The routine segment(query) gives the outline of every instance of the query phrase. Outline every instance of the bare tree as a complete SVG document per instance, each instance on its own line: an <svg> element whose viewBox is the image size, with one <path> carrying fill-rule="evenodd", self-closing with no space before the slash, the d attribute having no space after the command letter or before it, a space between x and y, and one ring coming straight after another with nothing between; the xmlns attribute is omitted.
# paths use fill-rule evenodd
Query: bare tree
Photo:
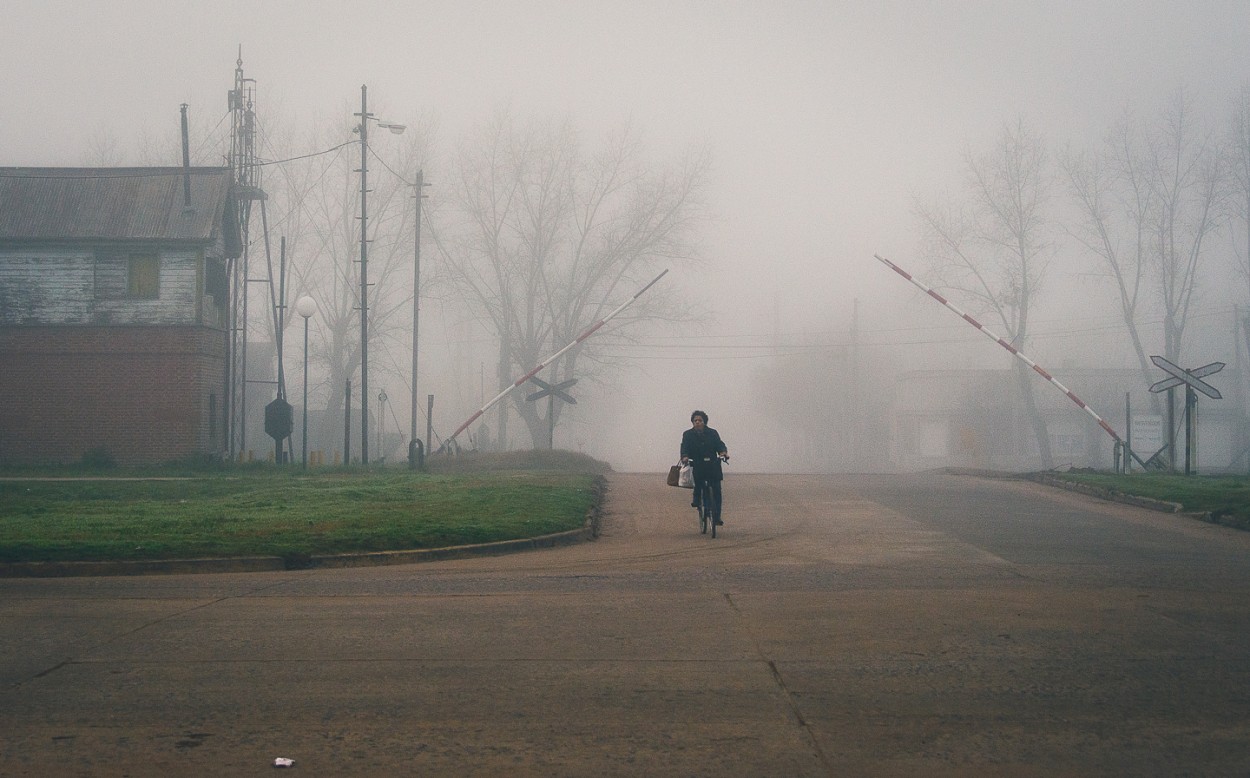
<svg viewBox="0 0 1250 778"><path fill-rule="evenodd" d="M1046 148L1041 138L1020 121L1004 126L993 150L982 155L965 152L966 189L964 202L958 205L916 207L927 246L927 253L942 284L971 301L970 307L995 316L1006 331L1006 337L1015 348L1024 350L1028 340L1030 309L1040 293L1050 248L1047 212L1052 180ZM1044 418L1037 410L1032 374L1022 362L1015 365L1020 393L1044 466L1052 466L1052 455Z"/></svg>
<svg viewBox="0 0 1250 778"><path fill-rule="evenodd" d="M1143 380L1149 383L1150 368L1139 325L1140 311L1147 293L1149 257L1152 242L1150 226L1151 214L1157 210L1154 200L1157 195L1151 184L1135 133L1137 121L1127 112L1105 140L1099 152L1070 152L1064 155L1061 164L1082 218L1068 232L1101 261L1102 268L1115 285L1122 318L1136 354ZM1153 394L1152 400L1159 412L1161 400Z"/></svg>
<svg viewBox="0 0 1250 778"><path fill-rule="evenodd" d="M341 420L348 378L359 388L360 348L359 223L360 211L359 142L345 138L344 122L326 123L296 141L277 132L264 137L262 144L270 163L266 165L264 187L269 196L266 211L271 241L285 236L289 271L286 305L306 294L318 302L317 320L310 343L311 371L325 378L314 387L325 413L309 434L327 445L343 446ZM370 376L405 380L407 366L394 355L407 353L412 334L408 314L412 299L414 205L412 180L426 154L428 131L411 125L408 134L370 143L369 252L370 294L369 304ZM253 254L264 260L261 230L253 229ZM270 316L254 322L271 339L275 324ZM290 314L284 322L287 328L301 324ZM294 149L318 149L306 155ZM344 108L342 116L351 116L351 108Z"/></svg>
<svg viewBox="0 0 1250 778"><path fill-rule="evenodd" d="M497 337L497 379L501 389L597 321L647 278L662 260L691 258L693 229L700 212L699 196L708 167L707 155L695 154L669 169L649 170L638 138L627 129L607 139L595 154L585 154L569 121L521 126L506 112L483 125L461 146L446 208L430 231L447 273L476 316ZM682 316L661 288L641 299L611 330L566 353L550 367L549 383L573 377L575 369L584 377L603 367L599 360L623 326L638 319ZM549 427L559 420L561 404L554 405L555 418L547 418L539 407L514 394L510 405L525 423L536 448L546 443ZM500 412L499 445L507 445L507 412Z"/></svg>
<svg viewBox="0 0 1250 778"><path fill-rule="evenodd" d="M1230 127L1228 150L1230 192L1229 211L1232 221L1240 226L1240 231L1235 229L1231 232L1233 252L1239 268L1250 286L1250 84L1244 84L1235 97ZM1243 323L1246 347L1250 352L1250 308Z"/></svg>
<svg viewBox="0 0 1250 778"><path fill-rule="evenodd" d="M1198 127L1184 92L1175 93L1154 125L1138 131L1139 123L1126 114L1097 153L1067 154L1063 166L1083 219L1071 232L1098 258L1118 289L1121 315L1136 353L1144 384L1153 380L1140 319L1145 309L1163 317L1163 356L1174 363L1181 363L1186 324L1197 291L1209 237L1220 227L1222 199L1228 185L1221 150L1210 132ZM1160 398L1151 396L1156 413L1164 409Z"/></svg>
<svg viewBox="0 0 1250 778"><path fill-rule="evenodd" d="M1146 223L1151 242L1150 260L1164 314L1164 351L1169 360L1179 364L1183 350L1185 328L1198 283L1207 238L1219 227L1220 199L1224 192L1223 167L1220 150L1212 139L1212 133L1197 126L1193 119L1190 105L1184 94L1178 92L1163 113L1159 128L1147 138L1145 146L1146 181L1151 190L1153 204Z"/></svg>

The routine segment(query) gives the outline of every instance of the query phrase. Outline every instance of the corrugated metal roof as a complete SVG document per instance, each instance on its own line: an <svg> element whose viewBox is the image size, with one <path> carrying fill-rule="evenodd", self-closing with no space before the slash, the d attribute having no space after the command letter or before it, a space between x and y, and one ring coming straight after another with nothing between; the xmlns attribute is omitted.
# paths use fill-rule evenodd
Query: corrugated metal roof
<svg viewBox="0 0 1250 778"><path fill-rule="evenodd" d="M191 208L184 207L184 169L179 167L143 168L0 168L0 241L118 240L211 241L218 235L232 177L227 168L190 168Z"/></svg>

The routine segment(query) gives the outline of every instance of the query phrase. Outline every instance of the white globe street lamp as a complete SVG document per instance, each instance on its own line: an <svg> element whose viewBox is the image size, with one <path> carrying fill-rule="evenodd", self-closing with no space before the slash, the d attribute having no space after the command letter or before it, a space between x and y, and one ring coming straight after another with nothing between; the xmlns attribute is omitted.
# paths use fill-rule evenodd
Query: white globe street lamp
<svg viewBox="0 0 1250 778"><path fill-rule="evenodd" d="M308 392L308 344L309 318L317 312L317 304L311 296L303 296L296 303L296 312L304 318L304 346L303 369L303 393L302 452L302 468L307 468Z"/></svg>

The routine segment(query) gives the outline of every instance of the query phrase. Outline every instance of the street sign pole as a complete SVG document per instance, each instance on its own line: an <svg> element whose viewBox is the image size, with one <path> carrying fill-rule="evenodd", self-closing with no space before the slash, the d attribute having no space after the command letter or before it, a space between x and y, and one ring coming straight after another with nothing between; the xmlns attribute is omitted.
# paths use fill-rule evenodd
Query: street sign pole
<svg viewBox="0 0 1250 778"><path fill-rule="evenodd" d="M1198 467L1197 456L1197 396L1192 387L1186 386L1186 405L1185 409L1186 429L1186 463L1185 474L1190 475L1197 471Z"/></svg>
<svg viewBox="0 0 1250 778"><path fill-rule="evenodd" d="M1131 473L1132 441L1132 418L1130 394L1126 392L1125 397L1125 433L1124 448L1123 471L1126 475Z"/></svg>

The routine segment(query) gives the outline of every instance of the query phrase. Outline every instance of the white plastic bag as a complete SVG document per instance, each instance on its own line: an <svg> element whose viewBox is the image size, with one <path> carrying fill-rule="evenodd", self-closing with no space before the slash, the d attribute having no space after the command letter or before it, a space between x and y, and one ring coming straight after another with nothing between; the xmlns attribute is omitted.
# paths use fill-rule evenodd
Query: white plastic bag
<svg viewBox="0 0 1250 778"><path fill-rule="evenodd" d="M694 482L692 466L687 464L682 466L679 473L678 486L684 488L694 488Z"/></svg>

